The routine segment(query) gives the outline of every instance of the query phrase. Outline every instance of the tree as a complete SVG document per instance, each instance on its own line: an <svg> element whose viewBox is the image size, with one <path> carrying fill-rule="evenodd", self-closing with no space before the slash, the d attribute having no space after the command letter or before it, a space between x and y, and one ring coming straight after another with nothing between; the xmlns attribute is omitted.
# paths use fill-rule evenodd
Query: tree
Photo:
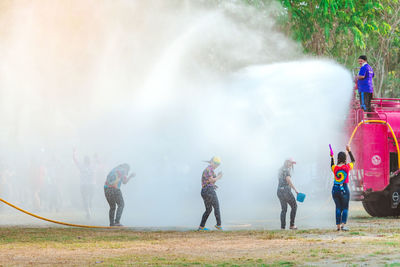
<svg viewBox="0 0 400 267"><path fill-rule="evenodd" d="M375 84L375 91L378 96L400 97L400 79L398 63L399 64L400 49L399 51L400 43L400 34L399 30L400 22L400 4L396 1L386 1L385 6L378 12L380 19L385 22L382 22L380 30L370 35L367 41L367 47L366 52L375 63L375 72L377 78Z"/></svg>
<svg viewBox="0 0 400 267"><path fill-rule="evenodd" d="M395 92L393 86L400 88L398 71L400 37L399 39L400 7L398 0L314 0L307 1L289 0L278 0L283 6L285 10L282 28L296 40L302 43L305 52L320 56L327 56L335 59L349 68L355 68L357 57L361 54L366 54L377 75L375 81L375 95L380 96ZM389 74L391 83L385 83L385 79ZM387 90L383 89L385 85L391 85L391 89ZM400 89L396 89L399 94ZM249 2L258 2L255 0Z"/></svg>

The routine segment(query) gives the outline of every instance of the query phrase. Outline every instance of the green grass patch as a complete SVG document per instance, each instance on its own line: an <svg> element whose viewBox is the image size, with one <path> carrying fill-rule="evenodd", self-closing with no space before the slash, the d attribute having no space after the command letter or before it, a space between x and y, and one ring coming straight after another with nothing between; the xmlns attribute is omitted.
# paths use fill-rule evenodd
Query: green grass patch
<svg viewBox="0 0 400 267"><path fill-rule="evenodd" d="M400 235L393 229L398 224L380 229L372 227L352 227L352 232L338 234L333 230L318 229L294 231L269 231L263 230L215 232L200 233L193 231L184 232L174 231L141 232L127 229L104 230L67 228L44 228L0 227L0 254L9 256L0 258L0 266L17 265L46 265L53 266L58 264L50 261L55 258L61 258L60 262L69 265L74 265L78 261L85 266L128 266L132 265L143 266L270 266L306 266L311 263L317 266L338 263L364 263L373 266L392 262L389 260L383 259L395 254L400 243ZM14 259L21 258L21 251L38 260L32 263L27 261L15 262ZM51 257L43 253L51 251ZM366 238L359 238L363 234Z"/></svg>
<svg viewBox="0 0 400 267"><path fill-rule="evenodd" d="M383 243L385 244L383 245L392 246L399 246L399 242L391 241L387 241Z"/></svg>
<svg viewBox="0 0 400 267"><path fill-rule="evenodd" d="M349 233L350 235L359 236L365 236L365 233L361 232L357 232L359 231L355 232L351 232Z"/></svg>
<svg viewBox="0 0 400 267"><path fill-rule="evenodd" d="M290 261L278 261L269 266L273 266L288 267L295 266L295 263Z"/></svg>
<svg viewBox="0 0 400 267"><path fill-rule="evenodd" d="M264 260L259 258L255 259L250 258L232 259L228 261L215 259L211 257L198 257L194 259L190 259L182 257L173 256L159 257L152 257L149 255L128 255L130 256L115 257L109 258L105 260L102 263L103 266L117 266L124 265L122 266L133 265L166 266L191 266L195 265L202 266L215 266L222 267L245 266L265 266L278 267L295 266L296 263L289 261L276 261L272 263L264 263L263 264Z"/></svg>
<svg viewBox="0 0 400 267"><path fill-rule="evenodd" d="M369 256L373 256L384 255L386 254L385 251L374 251L373 253L369 254Z"/></svg>

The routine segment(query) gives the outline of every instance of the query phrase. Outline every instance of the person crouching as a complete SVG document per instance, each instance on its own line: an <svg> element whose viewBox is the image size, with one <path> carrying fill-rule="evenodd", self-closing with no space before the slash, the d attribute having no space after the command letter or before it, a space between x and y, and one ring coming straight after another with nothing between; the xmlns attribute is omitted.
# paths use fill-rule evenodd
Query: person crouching
<svg viewBox="0 0 400 267"><path fill-rule="evenodd" d="M130 166L126 163L118 166L111 170L107 177L104 187L105 196L110 207L109 216L110 226L121 226L120 221L122 214L124 206L124 200L120 188L122 183L127 184L129 180L135 176L135 173L131 173L128 177ZM118 206L115 218L114 218L116 207Z"/></svg>

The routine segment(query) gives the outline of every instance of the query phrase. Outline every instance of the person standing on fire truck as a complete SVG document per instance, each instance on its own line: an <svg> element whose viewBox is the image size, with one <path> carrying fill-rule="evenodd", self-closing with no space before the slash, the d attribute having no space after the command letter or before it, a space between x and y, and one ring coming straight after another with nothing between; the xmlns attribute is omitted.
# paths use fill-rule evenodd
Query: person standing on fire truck
<svg viewBox="0 0 400 267"><path fill-rule="evenodd" d="M346 165L346 156L345 152L339 152L337 158L338 163L339 164L335 165L333 153L331 151L331 168L334 175L334 184L332 190L332 196L335 203L336 209L336 221L337 231L349 231L345 226L347 222L349 202L350 198L350 193L348 185L349 181L349 174L354 165L355 161L354 157L352 153L349 145L347 145L346 148L350 157L351 162Z"/></svg>
<svg viewBox="0 0 400 267"><path fill-rule="evenodd" d="M373 83L372 79L374 76L374 72L372 68L367 62L367 58L364 54L358 57L358 62L361 68L360 69L359 73L355 78L356 80L359 93L360 100L360 104L362 109L367 112L371 112L371 102L373 95Z"/></svg>

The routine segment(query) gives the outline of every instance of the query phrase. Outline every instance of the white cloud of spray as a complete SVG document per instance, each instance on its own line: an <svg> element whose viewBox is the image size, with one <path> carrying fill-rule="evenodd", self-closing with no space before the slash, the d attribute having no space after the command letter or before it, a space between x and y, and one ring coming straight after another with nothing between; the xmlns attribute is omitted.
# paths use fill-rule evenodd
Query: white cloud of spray
<svg viewBox="0 0 400 267"><path fill-rule="evenodd" d="M218 190L224 224L251 223L253 228L279 218L279 203L276 198L277 170L289 155L297 160L294 181L299 190L307 193L307 201L299 209L299 215L315 212L315 203L330 197L329 189L324 192L318 179L325 180L329 162L327 144L342 145L341 132L351 93L350 73L330 60L301 59L297 46L276 30L273 17L280 7L272 5L266 10L257 10L244 6L237 1L132 1L88 1L42 1L38 3L30 1L10 2L1 9L0 23L8 26L0 39L0 123L4 126L0 134L3 161L16 170L8 196L26 207L34 207L29 192L29 167L36 161L43 161L60 193L57 218L83 223L107 224L107 204L103 196L101 176L96 194L96 215L90 222L70 211L81 211L79 189L79 175L71 159L72 147L76 146L83 154L99 153L107 170L122 162L129 162L138 176L122 189L126 202L122 222L131 226L197 226L204 210L200 192L200 174L207 164L201 162L215 155L221 156L224 175ZM304 226L321 226L314 220L298 223ZM279 227L279 222L275 221L268 227ZM334 216L327 215L327 222Z"/></svg>

